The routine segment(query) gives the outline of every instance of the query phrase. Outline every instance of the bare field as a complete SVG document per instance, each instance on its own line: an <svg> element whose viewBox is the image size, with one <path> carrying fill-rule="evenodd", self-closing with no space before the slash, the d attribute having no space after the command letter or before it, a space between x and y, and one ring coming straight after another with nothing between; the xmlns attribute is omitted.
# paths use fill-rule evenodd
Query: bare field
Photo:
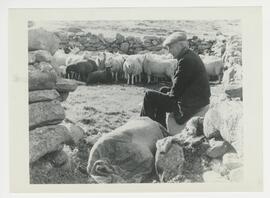
<svg viewBox="0 0 270 198"><path fill-rule="evenodd" d="M34 21L34 27L42 27L48 30L53 31L62 31L67 32L69 27L73 27L78 28L85 32L90 32L94 34L102 34L106 37L114 37L118 33L119 33L125 36L134 36L138 37L149 36L166 36L172 32L177 31L185 31L190 38L195 35L202 39L215 39L216 33L219 32L223 33L225 36L240 35L241 31L240 21L236 20L170 20L129 20L127 21L123 20L119 21L107 20L100 20L98 21Z"/></svg>

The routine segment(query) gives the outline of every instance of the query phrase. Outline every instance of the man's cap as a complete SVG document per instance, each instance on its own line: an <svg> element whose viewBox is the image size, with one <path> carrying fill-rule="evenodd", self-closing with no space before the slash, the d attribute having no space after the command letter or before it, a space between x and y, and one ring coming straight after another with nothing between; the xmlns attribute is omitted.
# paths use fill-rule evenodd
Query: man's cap
<svg viewBox="0 0 270 198"><path fill-rule="evenodd" d="M175 32L173 33L166 38L163 43L164 48L165 47L176 42L181 41L186 41L187 39L187 37L185 33L183 32Z"/></svg>

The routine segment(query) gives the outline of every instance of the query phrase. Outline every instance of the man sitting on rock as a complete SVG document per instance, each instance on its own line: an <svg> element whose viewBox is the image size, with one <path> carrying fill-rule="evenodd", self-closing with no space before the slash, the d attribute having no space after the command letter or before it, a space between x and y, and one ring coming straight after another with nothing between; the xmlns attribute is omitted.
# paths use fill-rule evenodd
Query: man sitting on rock
<svg viewBox="0 0 270 198"><path fill-rule="evenodd" d="M173 112L174 116L176 122L181 125L183 124L203 107L209 104L209 99L211 94L207 74L203 63L199 56L188 48L188 43L186 34L182 32L175 32L166 38L163 44L178 62L174 75L172 87L163 87L158 91L151 90L145 93L143 104L140 116L147 116L160 123L166 128L166 112Z"/></svg>

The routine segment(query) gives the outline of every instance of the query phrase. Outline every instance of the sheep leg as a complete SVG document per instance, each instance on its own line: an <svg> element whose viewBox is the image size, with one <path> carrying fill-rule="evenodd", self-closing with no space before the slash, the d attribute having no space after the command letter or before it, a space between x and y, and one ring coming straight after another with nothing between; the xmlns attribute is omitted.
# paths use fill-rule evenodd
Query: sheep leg
<svg viewBox="0 0 270 198"><path fill-rule="evenodd" d="M115 72L115 81L118 82L118 72Z"/></svg>
<svg viewBox="0 0 270 198"><path fill-rule="evenodd" d="M147 83L150 84L151 82L151 75L147 75Z"/></svg>
<svg viewBox="0 0 270 198"><path fill-rule="evenodd" d="M131 76L131 82L132 80L131 84L134 85L134 83L135 75L133 73Z"/></svg>
<svg viewBox="0 0 270 198"><path fill-rule="evenodd" d="M223 81L222 80L223 75L221 74L219 75L218 76L218 82L219 84Z"/></svg>
<svg viewBox="0 0 270 198"><path fill-rule="evenodd" d="M141 74L139 74L139 82L140 84L142 80L141 79Z"/></svg>
<svg viewBox="0 0 270 198"><path fill-rule="evenodd" d="M127 78L127 84L130 84L130 75L128 73Z"/></svg>

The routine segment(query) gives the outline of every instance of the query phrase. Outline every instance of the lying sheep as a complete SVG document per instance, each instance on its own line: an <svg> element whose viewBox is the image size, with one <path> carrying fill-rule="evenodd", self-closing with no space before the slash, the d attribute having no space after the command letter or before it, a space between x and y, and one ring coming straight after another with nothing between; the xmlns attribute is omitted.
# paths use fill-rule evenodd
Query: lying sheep
<svg viewBox="0 0 270 198"><path fill-rule="evenodd" d="M89 84L94 83L107 83L112 81L111 67L110 69L109 67L105 69L106 70L100 71L100 70L89 73L87 79L86 83L89 85Z"/></svg>
<svg viewBox="0 0 270 198"><path fill-rule="evenodd" d="M73 73L75 74L75 78L78 80L80 79L81 81L86 82L88 75L88 74L97 70L97 66L94 60L89 60L85 62L81 62L67 66L66 73L66 78L72 78L72 76L74 77Z"/></svg>

